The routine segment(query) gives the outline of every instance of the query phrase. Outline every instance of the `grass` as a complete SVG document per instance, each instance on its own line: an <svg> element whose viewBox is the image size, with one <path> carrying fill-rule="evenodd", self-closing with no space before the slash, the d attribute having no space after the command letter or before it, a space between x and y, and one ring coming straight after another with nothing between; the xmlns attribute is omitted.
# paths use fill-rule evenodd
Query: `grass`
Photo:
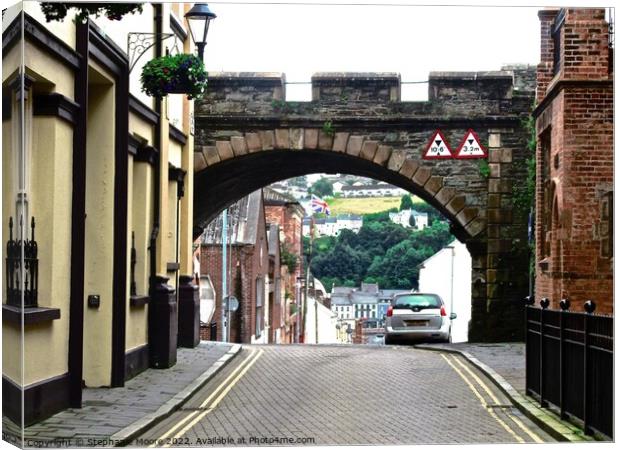
<svg viewBox="0 0 620 450"><path fill-rule="evenodd" d="M327 198L326 200L329 205L332 217L339 214L354 214L361 215L379 212L400 207L401 197L379 197L357 198L347 198L341 197L337 198ZM424 202L419 197L412 196L413 203Z"/></svg>

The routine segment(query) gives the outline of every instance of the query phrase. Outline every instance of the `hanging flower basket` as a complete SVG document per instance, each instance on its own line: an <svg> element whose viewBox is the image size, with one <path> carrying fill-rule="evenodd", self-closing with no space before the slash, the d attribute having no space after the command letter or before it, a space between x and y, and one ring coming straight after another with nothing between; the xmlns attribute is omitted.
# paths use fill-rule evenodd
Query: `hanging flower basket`
<svg viewBox="0 0 620 450"><path fill-rule="evenodd" d="M176 55L159 57L152 60L144 65L141 76L142 90L148 95L153 97L160 98L170 94L186 94L189 99L200 98L204 94L207 84L207 75L202 61L197 56L190 54L178 54Z"/></svg>
<svg viewBox="0 0 620 450"><path fill-rule="evenodd" d="M76 9L76 15L73 21L77 23L85 23L90 14L98 17L103 14L110 20L121 20L124 15L130 13L142 12L142 4L136 3L76 3L54 2L42 2L41 9L45 17L47 22L54 21L62 21L67 15L69 9Z"/></svg>

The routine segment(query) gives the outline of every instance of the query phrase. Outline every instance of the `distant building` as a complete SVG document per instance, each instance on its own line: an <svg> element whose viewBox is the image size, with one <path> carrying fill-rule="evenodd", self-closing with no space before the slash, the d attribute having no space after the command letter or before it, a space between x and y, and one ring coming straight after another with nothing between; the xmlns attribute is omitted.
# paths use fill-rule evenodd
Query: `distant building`
<svg viewBox="0 0 620 450"><path fill-rule="evenodd" d="M331 306L332 312L336 314L339 320L347 323L356 321L367 321L372 322L373 326L383 326L388 307L393 297L397 293L411 292L408 290L380 290L376 283L362 283L361 288L337 287L333 287L331 295Z"/></svg>
<svg viewBox="0 0 620 450"><path fill-rule="evenodd" d="M227 274L227 292L222 294L222 261L223 224L221 215L207 225L203 234L200 252L200 266L202 275L208 275L215 289L215 298L220 299L230 293L238 299L239 307L236 312L230 313L229 330L230 342L247 343L268 343L268 336L265 327L269 320L268 305L265 300L269 297L269 254L262 191L258 190L240 200L228 208L228 225L226 242L229 247L227 254L229 270ZM225 340L222 331L223 325L221 321L221 302L216 302L212 320L216 321L218 340Z"/></svg>
<svg viewBox="0 0 620 450"><path fill-rule="evenodd" d="M304 312L303 297L298 279L304 273L302 265L302 223L305 213L303 208L296 199L285 193L281 193L265 187L264 191L265 213L267 222L279 225L281 244L288 254L294 256L297 262L294 269L285 264L281 265L281 275L283 294L285 299L284 314L284 334L282 342L288 343L297 342L303 338L303 319L300 315Z"/></svg>
<svg viewBox="0 0 620 450"><path fill-rule="evenodd" d="M337 181L333 183L332 184L333 193L336 194L342 193L342 189L346 186L345 184L339 181Z"/></svg>
<svg viewBox="0 0 620 450"><path fill-rule="evenodd" d="M352 231L357 234L363 225L363 220L362 216L350 214L344 214L334 217L330 217L318 219L314 219L314 226L316 230L316 235L323 236L338 236L342 230L347 229ZM309 227L307 232L310 232Z"/></svg>
<svg viewBox="0 0 620 450"><path fill-rule="evenodd" d="M303 218L302 227L302 235L305 236L316 237L315 228L315 219L312 217L305 217Z"/></svg>
<svg viewBox="0 0 620 450"><path fill-rule="evenodd" d="M350 186L342 186L342 195L345 197L400 197L403 195L407 194L407 191L386 183L370 184L364 184L357 182Z"/></svg>
<svg viewBox="0 0 620 450"><path fill-rule="evenodd" d="M418 230L422 230L428 226L428 214L409 209L408 209L397 212L389 213L389 217L392 222L399 224L405 228L409 228L413 227Z"/></svg>
<svg viewBox="0 0 620 450"><path fill-rule="evenodd" d="M459 241L455 240L423 262L420 266L419 281L419 292L438 294L445 302L447 313L455 312L457 316L452 325L452 342L467 342L469 321L471 317L471 275L472 259L465 245Z"/></svg>

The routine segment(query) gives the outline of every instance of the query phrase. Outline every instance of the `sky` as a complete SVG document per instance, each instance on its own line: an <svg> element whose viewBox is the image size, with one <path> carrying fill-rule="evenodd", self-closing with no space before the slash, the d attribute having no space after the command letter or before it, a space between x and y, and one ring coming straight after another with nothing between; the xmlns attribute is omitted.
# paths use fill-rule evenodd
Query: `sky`
<svg viewBox="0 0 620 450"><path fill-rule="evenodd" d="M536 65L540 57L538 7L406 6L406 1L394 0L399 6L377 5L360 5L296 4L252 4L221 0L208 3L218 17L211 24L205 56L206 68L211 71L285 72L287 82L309 82L313 72L348 71L399 72L403 82L425 82L430 71L475 71L498 70L505 64L520 63ZM426 100L427 84L403 84L402 100ZM287 85L287 100L310 100L310 85ZM340 0L340 3L352 3L352 0ZM319 0L306 0L313 4ZM372 3L387 3L376 0ZM366 3L372 0L358 0Z"/></svg>

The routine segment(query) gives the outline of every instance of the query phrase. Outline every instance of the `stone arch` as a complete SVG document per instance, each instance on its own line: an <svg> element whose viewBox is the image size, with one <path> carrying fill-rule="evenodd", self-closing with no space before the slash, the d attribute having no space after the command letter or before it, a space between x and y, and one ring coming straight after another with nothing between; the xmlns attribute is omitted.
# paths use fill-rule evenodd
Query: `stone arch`
<svg viewBox="0 0 620 450"><path fill-rule="evenodd" d="M346 132L327 133L320 128L277 128L270 130L263 130L216 141L214 146L203 146L195 154L195 191L204 197L194 199L194 223L200 227L206 224L231 203L257 189L273 182L292 177L317 172L332 171L366 176L396 185L420 197L433 206L450 221L453 234L464 241L479 235L486 227L485 217L477 206L468 204L467 196L446 184L442 175L434 173L432 167L422 165L421 161L402 149L395 148L361 134ZM257 177L250 179L250 172L258 173ZM210 198L204 198L206 192Z"/></svg>

